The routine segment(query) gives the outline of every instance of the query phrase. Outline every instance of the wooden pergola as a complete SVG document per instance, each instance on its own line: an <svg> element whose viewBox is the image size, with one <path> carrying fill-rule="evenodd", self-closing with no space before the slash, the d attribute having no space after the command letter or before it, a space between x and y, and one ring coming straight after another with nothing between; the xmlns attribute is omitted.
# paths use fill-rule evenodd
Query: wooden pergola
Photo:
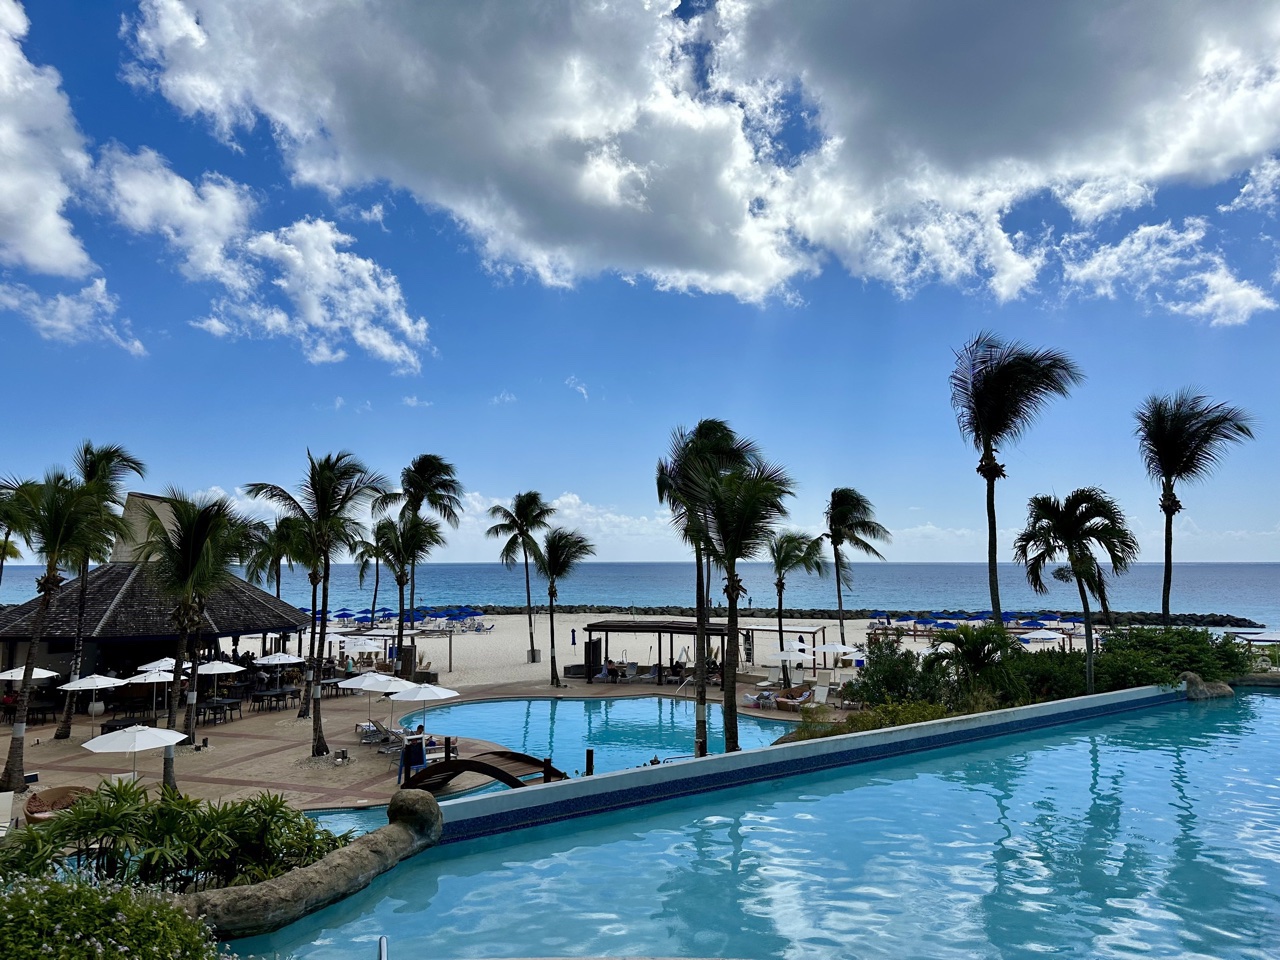
<svg viewBox="0 0 1280 960"><path fill-rule="evenodd" d="M584 645L583 660L588 682L592 682L604 662L609 659L609 644L611 634L633 635L656 634L658 639L657 680L659 686L663 681L663 666L662 645L664 634L668 639L667 670L676 663L674 645L676 637L695 637L697 632L697 625L695 620L605 620L586 624L587 640ZM728 633L727 623L719 622L708 622L705 627L707 638L716 637L723 641ZM603 637L603 649L600 658L591 656L598 636Z"/></svg>

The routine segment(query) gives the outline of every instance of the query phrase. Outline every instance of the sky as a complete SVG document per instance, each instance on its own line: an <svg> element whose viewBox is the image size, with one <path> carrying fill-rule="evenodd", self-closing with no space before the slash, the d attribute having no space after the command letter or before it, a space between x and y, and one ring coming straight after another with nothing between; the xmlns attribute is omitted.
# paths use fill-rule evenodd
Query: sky
<svg viewBox="0 0 1280 960"><path fill-rule="evenodd" d="M816 534L832 487L855 486L894 536L882 551L890 561L984 561L986 520L976 453L958 430L947 385L958 348L981 330L1069 354L1088 378L1000 455L1009 473L996 490L1004 560L1033 495L1098 485L1120 501L1148 561L1161 560L1163 519L1133 438L1133 412L1146 397L1190 386L1256 417L1256 440L1234 447L1210 481L1185 488L1174 534L1177 561L1280 561L1280 392L1277 388L1280 302L1280 2L850 2L761 0L424 4L413 0L144 0L140 3L0 0L0 349L7 389L0 425L0 476L38 476L85 440L123 444L150 467L137 489L225 492L258 516L270 512L242 495L246 482L298 483L311 452L350 451L392 479L420 452L445 456L468 491L463 522L434 560L496 560L485 510L536 488L611 561L676 560L687 556L655 498L654 471L675 427L723 417L796 479L790 524Z"/></svg>

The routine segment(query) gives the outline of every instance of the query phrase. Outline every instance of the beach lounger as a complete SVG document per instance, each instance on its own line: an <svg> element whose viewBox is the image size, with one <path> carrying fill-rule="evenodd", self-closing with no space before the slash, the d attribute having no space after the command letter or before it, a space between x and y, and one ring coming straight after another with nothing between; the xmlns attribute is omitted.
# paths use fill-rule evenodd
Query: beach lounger
<svg viewBox="0 0 1280 960"><path fill-rule="evenodd" d="M794 687L777 695L776 701L778 709L790 712L799 712L801 707L814 702L814 691L806 687Z"/></svg>
<svg viewBox="0 0 1280 960"><path fill-rule="evenodd" d="M767 666L765 679L755 684L759 688L777 686L780 682L781 666Z"/></svg>
<svg viewBox="0 0 1280 960"><path fill-rule="evenodd" d="M763 691L757 694L742 694L741 702L744 707L752 707L760 709L775 709L777 705L773 694L768 691Z"/></svg>

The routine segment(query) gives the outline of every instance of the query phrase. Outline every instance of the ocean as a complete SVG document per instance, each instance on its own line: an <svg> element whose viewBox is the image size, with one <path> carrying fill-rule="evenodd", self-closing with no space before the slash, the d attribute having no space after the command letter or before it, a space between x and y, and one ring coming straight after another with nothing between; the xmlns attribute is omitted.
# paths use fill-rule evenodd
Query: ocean
<svg viewBox="0 0 1280 960"><path fill-rule="evenodd" d="M912 611L979 610L989 607L986 564L980 563L854 563L854 589L845 592L845 609L878 609ZM1174 566L1172 608L1175 613L1224 614L1248 618L1274 628L1280 625L1280 563L1178 563ZM558 604L631 607L692 606L694 601L694 568L688 563L584 563L559 584ZM519 606L524 604L523 568L507 569L496 563L427 563L418 568L416 601L430 605L459 604ZM1071 611L1080 608L1076 588L1050 580L1050 593L1039 597L1028 588L1022 566L1003 563L1000 568L1002 606L1007 610ZM1117 611L1156 611L1160 610L1162 564L1140 563L1109 584L1112 607ZM790 608L835 609L835 592L833 580L795 574L789 577L783 603ZM361 590L353 564L334 565L330 591L330 609L368 607L372 593L372 574ZM740 569L750 597L743 604L766 609L777 608L773 574L767 563L746 563ZM34 596L35 566L8 564L0 587L0 604L22 602ZM299 607L310 607L310 588L304 571L285 572L282 596ZM395 607L395 586L384 577L377 605ZM534 576L534 603L546 604L545 584ZM722 583L712 584L718 599Z"/></svg>

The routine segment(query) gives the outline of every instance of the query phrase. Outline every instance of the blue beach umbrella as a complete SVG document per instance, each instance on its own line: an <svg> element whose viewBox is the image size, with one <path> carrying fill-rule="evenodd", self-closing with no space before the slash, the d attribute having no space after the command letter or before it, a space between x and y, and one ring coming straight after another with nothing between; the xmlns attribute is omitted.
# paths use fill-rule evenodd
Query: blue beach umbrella
<svg viewBox="0 0 1280 960"><path fill-rule="evenodd" d="M371 615L374 611L370 608L365 608L357 612L362 615Z"/></svg>
<svg viewBox="0 0 1280 960"><path fill-rule="evenodd" d="M917 618L914 622L919 625L936 625L938 621L934 619L926 617L927 618Z"/></svg>
<svg viewBox="0 0 1280 960"><path fill-rule="evenodd" d="M1071 616L1073 617L1062 618L1061 622L1070 623L1083 623L1084 621L1082 617Z"/></svg>
<svg viewBox="0 0 1280 960"><path fill-rule="evenodd" d="M904 615L897 618L895 622L903 623L910 622L914 622L915 618L907 615Z"/></svg>
<svg viewBox="0 0 1280 960"><path fill-rule="evenodd" d="M341 620L348 620L352 619L354 615L350 611L346 612L341 612L335 615L335 618Z"/></svg>
<svg viewBox="0 0 1280 960"><path fill-rule="evenodd" d="M372 623L372 617L367 615L364 616L358 616L354 618L355 622L360 623Z"/></svg>
<svg viewBox="0 0 1280 960"><path fill-rule="evenodd" d="M981 614L975 614L965 618L969 621L982 621L987 619L987 617Z"/></svg>
<svg viewBox="0 0 1280 960"><path fill-rule="evenodd" d="M957 630L957 625L952 622L944 622L939 624L938 625L938 630Z"/></svg>
<svg viewBox="0 0 1280 960"><path fill-rule="evenodd" d="M1020 625L1027 628L1038 629L1044 628L1046 624L1038 620L1033 620L1029 621L1023 622Z"/></svg>
<svg viewBox="0 0 1280 960"><path fill-rule="evenodd" d="M299 606L297 609L302 612L308 612L308 613L312 612L311 608L303 606Z"/></svg>

